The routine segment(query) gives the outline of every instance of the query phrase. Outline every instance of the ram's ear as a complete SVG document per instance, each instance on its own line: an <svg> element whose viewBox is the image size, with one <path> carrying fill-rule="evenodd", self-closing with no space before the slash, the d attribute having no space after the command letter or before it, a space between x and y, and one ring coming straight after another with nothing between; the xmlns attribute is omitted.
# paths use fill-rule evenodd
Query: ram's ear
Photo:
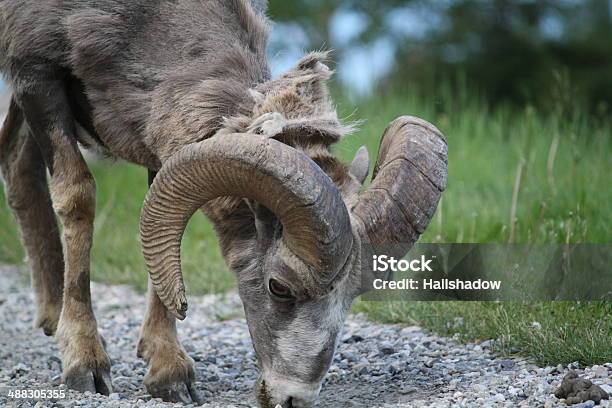
<svg viewBox="0 0 612 408"><path fill-rule="evenodd" d="M331 75L330 69L327 64L330 58L330 51L325 51L321 52L312 52L306 55L299 60L295 69L305 71L309 71L329 73L324 75Z"/></svg>
<svg viewBox="0 0 612 408"><path fill-rule="evenodd" d="M370 163L368 150L365 146L361 146L358 150L350 166L349 171L355 178L359 183L363 185L367 177L369 171L369 167Z"/></svg>

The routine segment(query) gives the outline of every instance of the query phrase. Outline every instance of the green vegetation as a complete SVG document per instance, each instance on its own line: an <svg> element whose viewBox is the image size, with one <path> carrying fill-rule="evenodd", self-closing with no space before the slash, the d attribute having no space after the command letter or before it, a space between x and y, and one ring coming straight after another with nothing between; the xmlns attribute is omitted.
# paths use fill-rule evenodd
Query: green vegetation
<svg viewBox="0 0 612 408"><path fill-rule="evenodd" d="M538 364L545 365L567 364L577 361L584 365L599 364L612 361L612 348L609 343L612 333L612 302L545 302L529 303L507 302L501 303L487 302L398 302L381 304L377 302L359 302L354 309L367 313L370 318L381 322L394 323L398 322L423 326L443 335L454 336L461 341L495 339L494 349L505 355L518 353L532 357Z"/></svg>
<svg viewBox="0 0 612 408"><path fill-rule="evenodd" d="M570 102L560 104L554 113L543 115L528 107L519 111L503 106L491 110L484 102L462 90L442 87L425 98L409 91L377 100L361 102L356 110L352 103L340 98L339 111L346 120L366 119L358 133L347 138L335 148L338 156L348 162L359 146L367 145L374 159L382 132L389 121L402 114L410 114L422 117L437 125L447 135L449 146L449 182L441 206L421 242L591 242L610 243L612 220L612 191L609 187L607 170L612 168L612 127L588 116ZM419 324L446 335L457 333L462 340L498 338L501 352L519 352L535 357L539 363L553 364L579 361L584 364L612 361L609 340L612 336L611 303L571 303L555 302L531 304L468 302L420 302L402 303L358 302L354 308L379 321ZM100 281L131 284L140 289L146 289L146 274L138 242L138 218L146 187L146 170L128 164L103 161L92 165L98 188L96 231L93 252L93 279ZM187 287L193 293L219 292L232 288L236 282L223 263L211 225L198 213L191 222L183 240L183 261ZM0 263L21 263L24 256L17 237L16 227L4 200L0 196ZM541 328L535 329L531 322L538 322Z"/></svg>
<svg viewBox="0 0 612 408"><path fill-rule="evenodd" d="M338 155L347 160L360 145L367 145L372 157L376 157L376 152L382 131L389 121L403 113L419 116L435 124L446 135L449 147L449 175L448 186L434 219L420 242L511 242L522 243L591 242L604 243L610 241L612 222L612 191L609 187L607 170L612 163L612 125L602 123L574 108L570 102L556 109L557 113L545 116L528 107L521 111L502 106L491 111L484 102L464 91L443 87L427 97L419 97L407 90L402 97L386 97L360 106L354 115L343 103L341 107L349 119L367 119L358 134L346 139L337 149ZM514 208L514 223L510 222L513 206L513 195L519 167L521 171Z"/></svg>

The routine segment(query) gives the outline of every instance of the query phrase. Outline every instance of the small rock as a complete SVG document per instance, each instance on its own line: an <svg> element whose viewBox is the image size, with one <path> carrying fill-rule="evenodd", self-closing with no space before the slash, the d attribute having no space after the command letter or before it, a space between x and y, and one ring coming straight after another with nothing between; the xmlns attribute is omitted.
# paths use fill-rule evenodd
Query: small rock
<svg viewBox="0 0 612 408"><path fill-rule="evenodd" d="M546 367L542 369L542 373L545 375L557 374L559 373L557 367Z"/></svg>
<svg viewBox="0 0 612 408"><path fill-rule="evenodd" d="M352 335L346 339L345 338L344 343L348 343L349 344L362 342L364 339L362 336L354 334L355 335Z"/></svg>
<svg viewBox="0 0 612 408"><path fill-rule="evenodd" d="M413 349L415 354L421 354L427 352L427 348L420 344L417 344Z"/></svg>
<svg viewBox="0 0 612 408"><path fill-rule="evenodd" d="M603 366L596 365L591 368L592 373L595 378L608 378L608 370L607 368Z"/></svg>
<svg viewBox="0 0 612 408"><path fill-rule="evenodd" d="M395 350L392 344L388 342L382 342L379 347L380 352L384 355L389 355L395 353Z"/></svg>
<svg viewBox="0 0 612 408"><path fill-rule="evenodd" d="M400 334L401 337L409 337L415 333L421 332L422 329L418 326L408 326L401 329Z"/></svg>
<svg viewBox="0 0 612 408"><path fill-rule="evenodd" d="M359 375L363 375L367 373L368 371L368 364L365 364L361 363L353 366L353 371L357 372Z"/></svg>
<svg viewBox="0 0 612 408"><path fill-rule="evenodd" d="M17 376L20 376L29 372L31 370L25 364L21 363L19 363L13 367L11 373L11 377L13 378Z"/></svg>
<svg viewBox="0 0 612 408"><path fill-rule="evenodd" d="M402 370L402 364L400 364L399 362L395 362L389 365L389 372L393 374L400 373Z"/></svg>
<svg viewBox="0 0 612 408"><path fill-rule="evenodd" d="M418 389L414 387L409 386L407 387L401 388L399 391L401 394L406 395L414 393L418 391Z"/></svg>
<svg viewBox="0 0 612 408"><path fill-rule="evenodd" d="M494 342L494 340L488 339L490 340L486 340L480 343L480 346L483 348L489 348L493 346Z"/></svg>
<svg viewBox="0 0 612 408"><path fill-rule="evenodd" d="M504 402L506 399L504 395L500 393L498 393L493 396L492 400L496 402Z"/></svg>
<svg viewBox="0 0 612 408"><path fill-rule="evenodd" d="M342 352L340 353L341 357L351 362L359 362L361 358L361 356L354 352L348 351L346 352Z"/></svg>
<svg viewBox="0 0 612 408"><path fill-rule="evenodd" d="M485 385L478 383L477 383L473 385L472 388L476 393L483 393L487 391L488 389Z"/></svg>
<svg viewBox="0 0 612 408"><path fill-rule="evenodd" d="M572 408L591 408L595 406L595 402L591 400L587 400L587 401L580 403L571 405Z"/></svg>

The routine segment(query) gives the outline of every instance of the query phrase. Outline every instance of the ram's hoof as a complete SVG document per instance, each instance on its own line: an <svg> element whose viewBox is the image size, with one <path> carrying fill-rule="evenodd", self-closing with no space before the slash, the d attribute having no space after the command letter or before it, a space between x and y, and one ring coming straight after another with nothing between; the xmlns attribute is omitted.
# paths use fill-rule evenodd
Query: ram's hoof
<svg viewBox="0 0 612 408"><path fill-rule="evenodd" d="M90 369L86 367L82 367L72 370L71 372L65 375L64 381L67 387L80 392L84 392L88 391L92 393L97 393L105 395L112 393L112 385L110 373L110 370L98 368L99 369Z"/></svg>
<svg viewBox="0 0 612 408"><path fill-rule="evenodd" d="M160 398L167 402L190 404L202 405L204 402L192 383L175 383L171 384L148 385L147 390L154 398Z"/></svg>
<svg viewBox="0 0 612 408"><path fill-rule="evenodd" d="M138 343L138 356L146 360L149 364L149 369L144 379L144 384L147 392L155 398L160 398L168 402L177 402L201 405L203 401L193 385L195 379L195 367L193 359L189 357L182 346L174 339L169 341L164 338L154 337L160 333L144 333Z"/></svg>
<svg viewBox="0 0 612 408"><path fill-rule="evenodd" d="M99 335L94 338L87 336L75 336L67 337L65 327L63 331L60 323L56 337L60 346L65 351L62 352L63 380L67 387L76 391L96 393L107 395L113 392L110 371L111 363L106 351L106 343L103 337Z"/></svg>

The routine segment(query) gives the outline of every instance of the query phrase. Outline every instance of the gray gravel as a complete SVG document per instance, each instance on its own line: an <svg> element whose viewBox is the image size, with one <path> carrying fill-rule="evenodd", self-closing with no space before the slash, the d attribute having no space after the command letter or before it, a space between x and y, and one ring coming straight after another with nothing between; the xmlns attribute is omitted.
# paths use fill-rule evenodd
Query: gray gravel
<svg viewBox="0 0 612 408"><path fill-rule="evenodd" d="M540 368L521 358L499 358L489 352L491 341L476 344L460 345L452 339L435 336L416 326L385 325L369 322L361 315L350 315L338 352L325 382L319 407L516 407L553 407L566 405L554 397L553 392L570 368L601 386L608 392L612 391L612 364L583 368L576 365ZM57 348L52 339L45 337L41 331L32 329L33 302L26 278L14 268L0 268L0 406L49 407L128 407L132 406L165 407L182 405L164 403L147 395L142 383L146 368L144 363L136 357L135 347L145 306L145 297L124 286L92 285L93 297L101 334L105 337L113 364L112 372L115 391L110 397L66 391L66 399L39 401L19 401L7 398L8 389L63 389L60 379L61 369ZM196 362L197 380L196 385L207 401L206 407L250 407L255 405L251 390L257 374L254 354L238 297L234 294L196 297L191 299L189 317L178 325L184 346ZM580 407L593 407L592 402L585 402ZM609 401L602 401L602 406L612 406Z"/></svg>

